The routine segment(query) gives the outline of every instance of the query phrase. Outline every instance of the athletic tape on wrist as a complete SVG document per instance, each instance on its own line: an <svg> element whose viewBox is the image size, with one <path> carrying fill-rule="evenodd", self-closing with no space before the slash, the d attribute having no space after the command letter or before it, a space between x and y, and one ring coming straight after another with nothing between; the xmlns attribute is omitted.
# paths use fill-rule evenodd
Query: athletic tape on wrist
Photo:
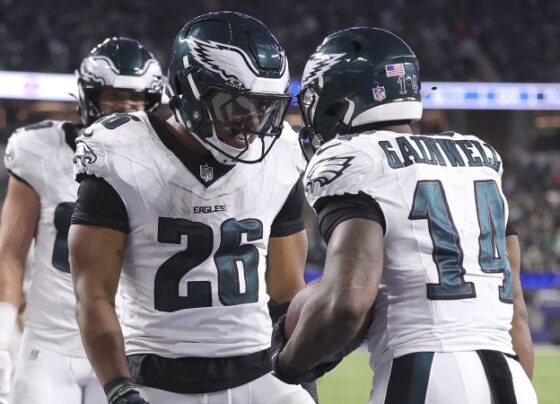
<svg viewBox="0 0 560 404"><path fill-rule="evenodd" d="M6 349L9 347L17 316L18 311L16 307L10 303L6 302L0 302L0 349Z"/></svg>

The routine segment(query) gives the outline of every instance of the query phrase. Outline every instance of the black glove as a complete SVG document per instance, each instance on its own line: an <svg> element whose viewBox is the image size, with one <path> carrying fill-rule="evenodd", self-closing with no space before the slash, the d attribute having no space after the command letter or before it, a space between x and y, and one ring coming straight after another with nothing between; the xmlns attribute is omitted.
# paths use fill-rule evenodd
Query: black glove
<svg viewBox="0 0 560 404"><path fill-rule="evenodd" d="M150 404L142 398L132 381L128 378L121 377L110 382L103 388L107 397L108 404Z"/></svg>
<svg viewBox="0 0 560 404"><path fill-rule="evenodd" d="M317 365L313 368L306 371L298 371L291 368L282 362L280 355L287 341L284 334L284 328L285 316L282 316L273 328L272 341L272 358L273 374L279 379L289 384L300 384L303 382L312 382L325 374L334 368L341 362L343 357L338 358L334 361L321 363Z"/></svg>
<svg viewBox="0 0 560 404"><path fill-rule="evenodd" d="M271 341L271 353L273 358L278 353L282 351L287 342L287 340L284 333L285 315L282 315L278 320L273 326L273 331Z"/></svg>
<svg viewBox="0 0 560 404"><path fill-rule="evenodd" d="M274 327L274 331L272 336L271 349L272 353L278 352L282 350L284 346L287 341L284 334L284 325L285 319L282 314L276 318L278 319L277 323L282 322L282 324ZM301 384L304 389L309 393L315 402L315 403L319 403L316 381L310 382L302 382ZM272 310L271 311L271 317L273 317ZM283 310L284 314L287 310ZM270 302L269 304L269 310L270 308Z"/></svg>

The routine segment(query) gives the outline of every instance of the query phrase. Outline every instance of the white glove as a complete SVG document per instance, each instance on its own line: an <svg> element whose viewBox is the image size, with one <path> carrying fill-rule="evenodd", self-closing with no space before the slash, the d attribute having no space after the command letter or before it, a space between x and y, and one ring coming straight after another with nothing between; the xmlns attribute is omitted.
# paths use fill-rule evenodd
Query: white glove
<svg viewBox="0 0 560 404"><path fill-rule="evenodd" d="M12 363L10 355L7 350L0 350L0 404L7 404L9 396L11 391L12 373Z"/></svg>

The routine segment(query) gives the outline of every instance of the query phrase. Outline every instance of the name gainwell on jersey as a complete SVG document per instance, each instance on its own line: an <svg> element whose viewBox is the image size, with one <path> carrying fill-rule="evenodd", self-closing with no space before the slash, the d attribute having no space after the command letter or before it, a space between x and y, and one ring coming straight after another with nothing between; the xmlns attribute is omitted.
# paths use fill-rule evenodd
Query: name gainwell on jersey
<svg viewBox="0 0 560 404"><path fill-rule="evenodd" d="M412 164L425 164L458 167L479 167L483 166L490 167L498 173L501 167L501 162L495 149L490 145L477 139L464 139L464 137L456 140L451 138L435 138L428 135L419 135L410 137L400 136L395 139L398 149L395 149L389 141L384 140L377 142L386 156L389 167L396 169L406 167ZM448 132L452 136L454 132Z"/></svg>

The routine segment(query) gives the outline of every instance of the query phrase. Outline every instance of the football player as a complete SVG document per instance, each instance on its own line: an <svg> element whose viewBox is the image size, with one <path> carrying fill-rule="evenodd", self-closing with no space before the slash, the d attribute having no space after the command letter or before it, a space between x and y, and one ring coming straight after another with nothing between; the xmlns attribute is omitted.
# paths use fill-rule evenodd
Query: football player
<svg viewBox="0 0 560 404"><path fill-rule="evenodd" d="M98 403L104 401L104 394L86 357L75 317L75 300L68 258L67 235L78 188L73 176L72 167L77 135L84 127L100 117L116 111L125 112L156 108L161 99L163 84L160 65L149 51L136 41L128 38L110 38L95 47L82 62L78 71L79 103L82 125L59 121L46 121L19 129L10 137L5 156L5 164L10 173L7 196L3 207L0 231L0 371L3 375L0 389L6 398L10 385L11 364L5 350L14 326L14 319L19 302L26 258L30 243L34 239L35 265L27 298L25 329L15 372L11 402L21 404L50 403Z"/></svg>
<svg viewBox="0 0 560 404"><path fill-rule="evenodd" d="M270 350L272 326L267 307L269 296L279 303L287 302L302 286L307 243L302 214L304 194L300 176L306 162L299 148L297 134L282 120L290 101L288 64L284 52L267 28L260 21L239 13L223 12L202 15L187 23L176 36L167 79L170 104L174 114L166 121L147 113L114 114L88 128L78 143L74 166L81 185L69 235L71 263L77 300L77 318L86 351L110 403L285 403L314 403L302 387L285 384L271 374ZM119 278L124 307L121 329L113 306Z"/></svg>
<svg viewBox="0 0 560 404"><path fill-rule="evenodd" d="M301 92L298 98L306 128L301 133L304 148L312 157L304 178L307 198L318 214L319 225L328 247L324 276L315 293L307 300L294 333L274 361L276 376L293 384L321 374L333 367L344 353L343 348L358 334L375 300L367 341L375 376L370 404L394 403L537 403L529 377L532 372L532 348L520 283L518 261L512 266L507 258L519 253L514 230L506 230L508 206L501 187L502 159L491 145L477 137L453 132L413 135L409 123L422 117L419 68L415 54L402 39L387 31L373 28L352 28L331 34L317 49L305 67Z"/></svg>

